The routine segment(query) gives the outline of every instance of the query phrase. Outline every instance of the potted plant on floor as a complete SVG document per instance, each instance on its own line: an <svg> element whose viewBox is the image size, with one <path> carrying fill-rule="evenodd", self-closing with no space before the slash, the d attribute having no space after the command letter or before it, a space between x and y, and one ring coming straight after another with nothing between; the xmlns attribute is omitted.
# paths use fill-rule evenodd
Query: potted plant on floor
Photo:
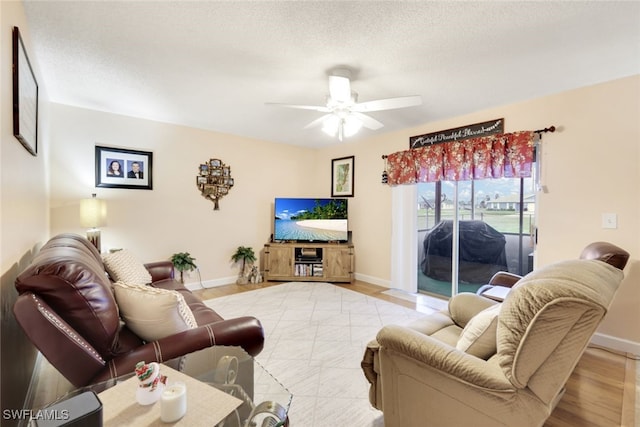
<svg viewBox="0 0 640 427"><path fill-rule="evenodd" d="M242 265L241 270L238 277L237 284L247 284L248 282L246 275L246 270L247 264L250 265L257 259L252 248L250 247L239 246L236 250L231 259L235 263L242 261Z"/></svg>
<svg viewBox="0 0 640 427"><path fill-rule="evenodd" d="M172 254L171 261L174 266L174 268L180 272L180 282L184 285L184 280L183 275L185 271L189 272L197 269L197 265L195 263L195 259L187 252L182 252Z"/></svg>

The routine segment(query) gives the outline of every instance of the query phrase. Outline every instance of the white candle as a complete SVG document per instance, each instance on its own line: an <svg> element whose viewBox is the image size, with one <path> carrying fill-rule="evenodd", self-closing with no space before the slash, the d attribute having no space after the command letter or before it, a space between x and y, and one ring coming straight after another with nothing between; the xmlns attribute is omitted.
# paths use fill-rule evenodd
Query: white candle
<svg viewBox="0 0 640 427"><path fill-rule="evenodd" d="M161 421L169 423L177 421L186 414L187 406L187 400L186 385L181 382L176 382L164 388L160 400L160 414Z"/></svg>

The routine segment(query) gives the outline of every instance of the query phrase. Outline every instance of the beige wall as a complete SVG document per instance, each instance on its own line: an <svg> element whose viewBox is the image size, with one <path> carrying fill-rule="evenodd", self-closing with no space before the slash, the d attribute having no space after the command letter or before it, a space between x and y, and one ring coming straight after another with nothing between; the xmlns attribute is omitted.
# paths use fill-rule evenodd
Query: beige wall
<svg viewBox="0 0 640 427"><path fill-rule="evenodd" d="M203 280L208 285L234 282L239 267L231 264L230 259L238 246L252 246L258 255L272 233L273 201L276 196L293 197L316 196L320 193L315 188L316 151L207 131L54 104L52 108L51 191L51 234L70 231L85 234L79 223L79 201L94 192L107 203L107 226L102 228L102 249L128 248L144 262L169 259L173 253L186 251L195 257ZM153 190L94 188L94 145L109 146L153 152ZM200 164L217 157L230 166L235 183L229 194L220 200L220 210L214 211L212 202L202 197L195 184ZM195 272L184 280L190 284L199 280Z"/></svg>
<svg viewBox="0 0 640 427"><path fill-rule="evenodd" d="M18 26L29 54L30 39L21 2L2 2L2 43L0 47L2 66L0 70L2 93L2 121L1 125L2 145L0 152L2 164L1 179L2 202L1 206L2 234L2 268L5 272L16 260L33 248L34 243L46 239L48 232L48 202L49 194L48 181L47 146L48 138L46 128L48 123L46 96L40 80L39 131L38 140L38 156L32 156L13 135L12 80L11 66L12 62L12 28ZM38 78L37 59L29 57L37 79ZM22 224L17 228L15 224Z"/></svg>
<svg viewBox="0 0 640 427"><path fill-rule="evenodd" d="M537 99L491 109L398 132L383 135L360 142L332 146L320 152L319 162L328 164L332 158L355 154L356 196L350 208L357 258L355 271L364 278L373 277L383 283L390 279L391 240L390 235L391 208L391 189L379 183L383 165L380 155L407 149L409 137L430 132L503 117L506 131L533 130L555 125L559 131L543 135L542 180L549 192L538 193L539 243L536 260L537 267L561 260L577 257L584 246L593 241L605 240L617 244L630 252L632 260L626 270L626 277L600 330L602 334L630 341L636 352L640 354L640 328L631 325L640 325L640 269L638 260L640 256L640 134L640 75ZM602 229L601 213L617 213L618 229ZM318 176L323 181L329 180L328 170L320 168Z"/></svg>
<svg viewBox="0 0 640 427"><path fill-rule="evenodd" d="M0 256L2 271L0 286L1 314L1 393L2 409L21 409L32 374L36 353L17 324L11 310L17 294L13 283L19 272L29 264L34 252L48 239L49 219L47 149L48 142L47 129L48 116L44 90L41 83L40 99L38 157L31 156L13 135L12 90L12 27L18 25L28 53L31 45L23 9L21 2L9 2L1 1L0 8L0 84L2 96L0 108ZM29 57L38 81L42 82L37 65L37 58ZM13 425L16 421L2 419L2 425Z"/></svg>
<svg viewBox="0 0 640 427"><path fill-rule="evenodd" d="M627 277L600 331L605 334L640 344L640 331L627 326L640 320L636 307L640 302L637 261L640 250L640 197L638 193L640 132L638 128L640 76L637 76L480 112L397 132L379 135L359 142L347 142L313 150L251 140L222 134L56 105L52 107L52 233L67 231L83 232L78 223L78 201L94 191L94 145L99 144L154 151L154 191L97 189L98 196L107 199L109 212L108 226L103 229L103 248L128 247L146 261L168 258L175 251L189 251L198 259L204 283L213 285L232 281L237 271L228 261L237 245L252 245L258 252L271 233L272 202L275 196L330 196L331 159L355 155L355 196L349 202L350 225L356 250L356 272L359 279L389 286L391 274L391 210L391 189L380 182L384 164L381 155L408 148L409 136L504 117L506 131L537 129L555 125L559 131L543 135L542 180L548 191L538 194L539 240L536 262L538 266L577 256L583 247L591 241L608 240L631 251L633 260L627 270ZM198 164L212 157L219 157L231 166L236 185L229 195L221 200L221 211L212 212L212 204L201 197L194 185ZM615 212L620 226L614 230L601 228L601 213ZM187 282L196 282L197 276L191 275Z"/></svg>

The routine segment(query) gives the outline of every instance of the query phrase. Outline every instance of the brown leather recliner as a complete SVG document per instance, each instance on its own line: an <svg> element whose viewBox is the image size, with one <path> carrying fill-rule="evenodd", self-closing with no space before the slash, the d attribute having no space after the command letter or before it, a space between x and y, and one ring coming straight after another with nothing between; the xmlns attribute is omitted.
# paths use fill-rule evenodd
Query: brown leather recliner
<svg viewBox="0 0 640 427"><path fill-rule="evenodd" d="M180 292L194 314L198 327L151 342L146 342L131 331L121 320L110 282L98 251L88 240L76 234L62 234L53 238L44 245L27 269L17 277L16 285L19 295L13 309L16 319L30 340L55 368L75 386L82 386L115 377L133 371L136 363L143 360L147 362L165 362L214 345L239 346L252 356L259 354L264 344L264 332L260 321L253 317L242 317L225 320L173 278L174 272L170 260L145 265L151 274L152 286Z"/></svg>
<svg viewBox="0 0 640 427"><path fill-rule="evenodd" d="M593 242L585 247L581 253L578 259L593 260L601 260L623 271L630 255L626 251L622 251L616 246L607 242ZM499 271L492 276L488 284L481 286L476 293L481 296L485 291L497 286L512 288L523 276L504 271Z"/></svg>

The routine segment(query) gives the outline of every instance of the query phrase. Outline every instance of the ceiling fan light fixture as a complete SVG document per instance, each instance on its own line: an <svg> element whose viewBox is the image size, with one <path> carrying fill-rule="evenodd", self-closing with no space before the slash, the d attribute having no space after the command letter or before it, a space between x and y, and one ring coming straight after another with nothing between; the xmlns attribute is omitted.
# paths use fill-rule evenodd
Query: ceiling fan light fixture
<svg viewBox="0 0 640 427"><path fill-rule="evenodd" d="M339 140L342 141L344 137L350 137L354 135L362 128L363 124L358 118L351 115L341 115L333 114L325 118L322 129L323 132L332 137L338 136Z"/></svg>
<svg viewBox="0 0 640 427"><path fill-rule="evenodd" d="M326 99L326 106L310 105L284 104L267 103L267 105L273 105L291 108L312 110L326 114L314 120L303 128L307 129L321 125L324 133L332 137L337 137L341 142L345 136L350 137L359 132L362 127L375 131L383 127L383 123L368 114L372 112L417 106L422 104L421 95L416 95L382 99L363 102L358 102L358 93L351 91L351 73L349 69L340 67L333 70L329 77L329 94Z"/></svg>
<svg viewBox="0 0 640 427"><path fill-rule="evenodd" d="M337 135L341 120L337 115L331 114L324 119L323 124L322 131L328 135L333 137Z"/></svg>
<svg viewBox="0 0 640 427"><path fill-rule="evenodd" d="M351 116L347 116L342 122L344 136L349 137L354 135L362 128L363 124L358 118Z"/></svg>

